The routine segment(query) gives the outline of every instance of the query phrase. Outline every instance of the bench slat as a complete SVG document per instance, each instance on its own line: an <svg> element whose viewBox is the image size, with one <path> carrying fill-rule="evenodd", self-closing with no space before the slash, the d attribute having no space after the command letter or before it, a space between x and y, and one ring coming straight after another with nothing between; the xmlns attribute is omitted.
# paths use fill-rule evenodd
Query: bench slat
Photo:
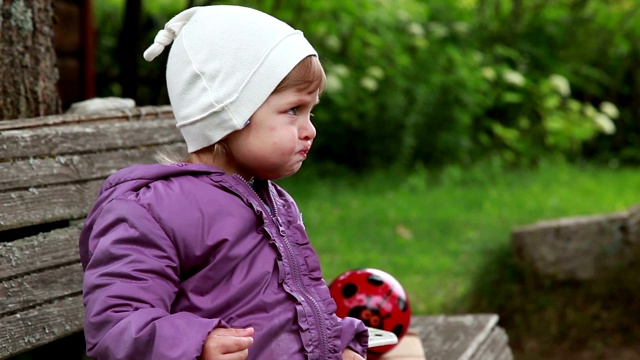
<svg viewBox="0 0 640 360"><path fill-rule="evenodd" d="M15 189L20 189L87 180L92 180L105 178L121 168L137 163L155 163L154 155L165 146L161 145L141 148L75 155L59 156L55 158L38 158L0 163L0 191ZM170 144L165 147L171 151L178 151L183 148L183 144Z"/></svg>
<svg viewBox="0 0 640 360"><path fill-rule="evenodd" d="M110 122L139 121L143 121L159 119L174 119L171 105L162 105L160 106L142 106L131 109L123 110L115 109L98 113L80 114L68 113L21 119L6 120L0 121L0 131L38 127L42 127L69 124L85 124Z"/></svg>
<svg viewBox="0 0 640 360"><path fill-rule="evenodd" d="M0 243L0 280L5 280L12 277L33 272L45 268L49 268L71 263L79 260L78 241L81 225L75 225L67 228L59 229L26 238L21 239L8 243ZM0 307L4 304L0 301Z"/></svg>
<svg viewBox="0 0 640 360"><path fill-rule="evenodd" d="M0 193L0 231L33 225L71 219L79 219L86 216L90 208L97 198L98 192L103 180L88 181L89 182L32 189Z"/></svg>
<svg viewBox="0 0 640 360"><path fill-rule="evenodd" d="M473 355L472 360L496 359L494 360L509 359L512 355L510 349L506 346L508 343L508 337L503 329L499 327L494 327L490 334Z"/></svg>
<svg viewBox="0 0 640 360"><path fill-rule="evenodd" d="M73 264L61 267L14 278L0 282L0 318L8 313L12 313L23 309L32 307L46 303L54 299L81 293L83 273L81 264L78 262Z"/></svg>
<svg viewBox="0 0 640 360"><path fill-rule="evenodd" d="M430 360L447 360L451 359L464 360L468 360L473 359L473 356L489 337L497 325L498 320L498 316L494 314L474 314L468 315L445 316L443 315L433 316L416 316L411 319L411 328L416 329L424 346L425 354L426 358ZM505 348L509 346L507 344L503 344Z"/></svg>
<svg viewBox="0 0 640 360"><path fill-rule="evenodd" d="M83 152L103 151L180 142L183 138L175 126L175 121L171 119L162 119L146 121L122 122L104 124L55 126L4 131L0 132L0 161L25 158L58 156Z"/></svg>
<svg viewBox="0 0 640 360"><path fill-rule="evenodd" d="M84 312L81 294L67 298L35 308L0 319L0 359L5 359L65 337L82 331Z"/></svg>

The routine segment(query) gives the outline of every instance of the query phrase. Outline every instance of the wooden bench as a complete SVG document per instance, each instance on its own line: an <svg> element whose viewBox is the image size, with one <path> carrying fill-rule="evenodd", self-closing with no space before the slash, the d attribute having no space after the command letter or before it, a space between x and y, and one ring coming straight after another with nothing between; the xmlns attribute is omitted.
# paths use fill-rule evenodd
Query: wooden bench
<svg viewBox="0 0 640 360"><path fill-rule="evenodd" d="M82 330L84 311L81 299L82 272L78 251L78 239L83 220L96 198L97 192L103 180L118 169L136 163L155 163L154 155L162 147L181 149L182 141L169 106L156 107L140 107L124 111L110 111L94 115L62 115L0 122L0 359L16 358L20 354L40 352L43 358L81 359L85 357ZM511 359L506 334L497 325L497 315L435 316L414 316L412 328L421 338L427 359Z"/></svg>

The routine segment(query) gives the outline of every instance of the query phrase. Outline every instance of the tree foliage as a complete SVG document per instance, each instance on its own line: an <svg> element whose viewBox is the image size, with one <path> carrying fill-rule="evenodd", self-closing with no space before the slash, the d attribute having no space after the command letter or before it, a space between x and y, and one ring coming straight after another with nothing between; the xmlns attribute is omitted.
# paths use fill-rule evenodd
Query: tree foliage
<svg viewBox="0 0 640 360"><path fill-rule="evenodd" d="M635 0L469 0L453 2L446 0L371 0L337 1L236 0L214 2L250 6L268 12L302 30L319 52L328 76L328 86L314 117L319 136L315 141L314 158L358 168L394 164L409 166L417 164L435 165L452 162L465 164L487 156L497 157L508 163L533 163L549 155L577 159L586 157L620 161L640 161L640 126L636 120L640 111L636 105L640 99L640 71L634 66L640 59L640 16ZM180 9L178 2L159 1L147 6L143 44L150 43L157 30ZM141 70L142 78L163 80L163 65L146 63ZM154 96L150 90L139 90L139 102L166 102L156 82ZM117 59L107 58L106 70L117 71ZM104 43L114 40L116 35L103 33ZM114 27L99 18L99 29ZM207 5L212 2L192 0L191 5Z"/></svg>

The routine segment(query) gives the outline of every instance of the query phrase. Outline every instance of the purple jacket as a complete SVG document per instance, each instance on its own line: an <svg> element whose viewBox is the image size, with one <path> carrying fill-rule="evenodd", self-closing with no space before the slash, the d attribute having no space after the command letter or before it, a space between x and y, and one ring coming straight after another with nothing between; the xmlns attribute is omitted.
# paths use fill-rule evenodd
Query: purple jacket
<svg viewBox="0 0 640 360"><path fill-rule="evenodd" d="M101 189L99 198L87 218L80 237L80 253L84 271L85 334L88 356L100 359L194 359L199 356L208 333L216 327L255 327L254 342L249 349L249 359L279 360L312 359L341 359L342 350L349 347L364 356L368 338L367 329L360 320L350 318L340 319L335 314L336 306L322 277L319 260L307 237L299 210L293 199L280 187L270 181L261 181L255 190L240 177L226 175L216 168L204 165L180 163L171 165L138 165L121 170L107 179Z"/></svg>

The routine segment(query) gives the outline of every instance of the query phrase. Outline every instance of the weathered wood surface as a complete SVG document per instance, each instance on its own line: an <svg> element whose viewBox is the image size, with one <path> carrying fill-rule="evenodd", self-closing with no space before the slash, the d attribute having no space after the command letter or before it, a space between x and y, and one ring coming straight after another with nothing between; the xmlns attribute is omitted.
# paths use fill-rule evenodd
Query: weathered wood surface
<svg viewBox="0 0 640 360"><path fill-rule="evenodd" d="M0 18L0 62L0 99L2 99L0 109L0 119L8 119L23 118L28 116L45 115L56 113L60 111L61 103L58 93L57 85L59 78L55 51L53 43L54 37L54 13L53 6L54 0L42 0L40 1L2 1L2 14Z"/></svg>
<svg viewBox="0 0 640 360"><path fill-rule="evenodd" d="M161 148L167 147L174 152L183 147L181 137L173 119L167 118L130 121L109 119L102 116L88 117L64 115L56 118L55 125L38 127L14 128L5 127L0 132L0 231L63 220L83 218L96 198L99 187L104 179L119 169L137 163L155 163L154 157ZM47 118L35 118L34 122L52 122ZM166 111L160 114L167 117Z"/></svg>
<svg viewBox="0 0 640 360"><path fill-rule="evenodd" d="M508 343L508 337L503 328L495 327L484 342L480 346L476 352L472 355L471 360L482 360L486 359L499 360L509 360L513 359L513 355Z"/></svg>
<svg viewBox="0 0 640 360"><path fill-rule="evenodd" d="M508 344L508 339L504 330L497 326L499 316L492 314L470 314L468 315L457 315L413 316L411 323L411 329L420 336L427 360L511 360L513 356Z"/></svg>
<svg viewBox="0 0 640 360"><path fill-rule="evenodd" d="M23 190L0 193L0 230L5 230L69 219L78 219L86 216L92 204L96 199L102 181L97 180L88 182Z"/></svg>
<svg viewBox="0 0 640 360"><path fill-rule="evenodd" d="M165 148L170 151L178 151L184 147L181 143L155 146L143 147L105 152L92 153L40 158L32 158L23 160L7 162L0 162L0 191L15 189L27 189L56 184L103 179L110 175L119 169L135 163L155 163L154 155L160 150Z"/></svg>
<svg viewBox="0 0 640 360"><path fill-rule="evenodd" d="M105 123L152 120L163 119L174 119L171 106L165 105L163 106L145 106L124 110L112 110L94 114L64 114L13 120L4 120L0 122L0 131L30 128L72 124Z"/></svg>
<svg viewBox="0 0 640 360"><path fill-rule="evenodd" d="M119 169L137 163L153 163L158 150L163 146L174 152L184 148L169 106L149 111L140 108L94 115L64 115L0 122L0 359L5 359L82 331L84 310L81 299L83 273L79 259L78 239L83 219L95 201L100 187L104 179ZM58 223L64 227L49 231L11 241L26 228L37 224Z"/></svg>
<svg viewBox="0 0 640 360"><path fill-rule="evenodd" d="M0 316L4 316L8 313L38 306L51 300L79 294L82 292L82 278L83 276L81 264L78 262L76 263L56 268L44 270L23 276L2 281L0 284L0 301L3 304L0 310Z"/></svg>
<svg viewBox="0 0 640 360"><path fill-rule="evenodd" d="M41 269L46 269L77 262L79 262L78 241L81 225L70 226L70 227L59 229L6 243L0 243L0 281L35 272ZM0 310L4 306L5 302L0 299Z"/></svg>
<svg viewBox="0 0 640 360"><path fill-rule="evenodd" d="M79 294L74 296L50 302L34 308L5 317L0 317L0 359L5 359L73 334L82 331L84 316L82 298Z"/></svg>
<svg viewBox="0 0 640 360"><path fill-rule="evenodd" d="M175 127L175 120L151 120L138 122L122 122L103 124L58 126L28 129L8 130L0 131L0 156L4 159L27 159L35 157L54 157L80 153L123 149L149 145L157 145L178 142L182 140L180 133Z"/></svg>
<svg viewBox="0 0 640 360"><path fill-rule="evenodd" d="M0 359L4 359L81 331L84 312L81 300L82 274L77 244L80 228L78 223L67 228L59 229L6 243L0 244Z"/></svg>

